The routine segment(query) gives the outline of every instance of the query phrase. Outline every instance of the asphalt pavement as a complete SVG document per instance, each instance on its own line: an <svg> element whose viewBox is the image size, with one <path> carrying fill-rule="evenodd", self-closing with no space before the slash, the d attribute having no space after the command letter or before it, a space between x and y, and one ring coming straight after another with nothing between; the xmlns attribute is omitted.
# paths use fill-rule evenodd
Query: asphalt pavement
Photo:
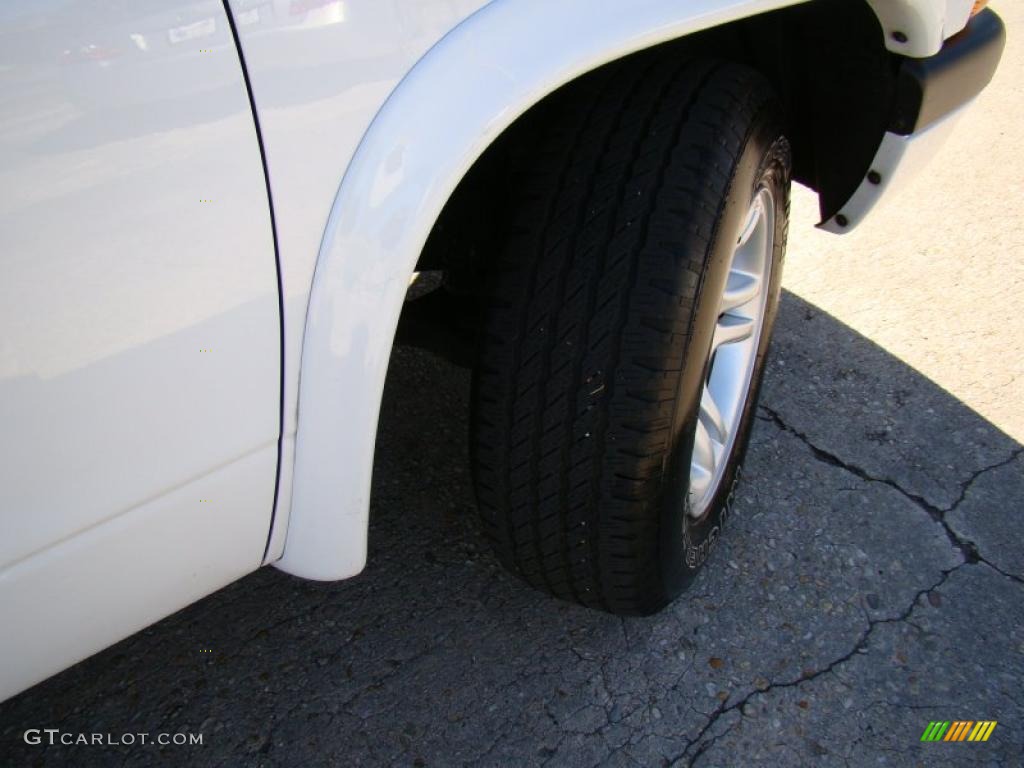
<svg viewBox="0 0 1024 768"><path fill-rule="evenodd" d="M478 534L467 456L468 374L418 350L398 349L393 357L378 445L368 569L355 580L315 585L266 568L0 705L0 765L105 765L704 766L1016 766L1024 763L1024 448L1024 312L1024 102L1019 74L1024 66L1024 7L1003 2L1011 40L998 78L965 116L942 156L918 181L856 232L840 238L813 231L814 202L806 192L797 193L781 312L753 438L726 535L689 592L658 616L625 620L571 606L534 592L502 571ZM186 731L203 734L202 746L51 747L24 744L24 729L49 727L77 733ZM998 721L985 743L920 742L925 727L933 721Z"/></svg>

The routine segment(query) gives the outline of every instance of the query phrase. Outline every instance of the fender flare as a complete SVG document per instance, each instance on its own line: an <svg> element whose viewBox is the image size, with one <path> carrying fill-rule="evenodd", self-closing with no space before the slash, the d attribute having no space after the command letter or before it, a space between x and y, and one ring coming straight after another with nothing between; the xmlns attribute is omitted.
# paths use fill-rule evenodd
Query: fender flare
<svg viewBox="0 0 1024 768"><path fill-rule="evenodd" d="M959 31L966 25L974 0L866 0L878 18L885 36L885 45L892 52L914 58L922 58L934 55L940 50L945 39Z"/></svg>
<svg viewBox="0 0 1024 768"><path fill-rule="evenodd" d="M485 149L524 112L558 87L601 65L645 48L736 20L795 4L801 0L646 0L627 3L586 0L494 0L451 30L406 74L375 117L353 157L337 193L318 256L306 322L299 387L297 439L289 523L283 556L275 565L290 574L318 580L336 580L357 574L365 566L370 488L379 411L394 335L409 281L432 226L458 183Z"/></svg>

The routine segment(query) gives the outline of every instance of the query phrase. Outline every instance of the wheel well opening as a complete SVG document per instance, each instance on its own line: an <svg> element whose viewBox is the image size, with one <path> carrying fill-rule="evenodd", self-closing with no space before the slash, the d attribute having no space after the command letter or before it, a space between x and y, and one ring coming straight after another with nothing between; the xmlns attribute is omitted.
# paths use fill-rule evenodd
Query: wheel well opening
<svg viewBox="0 0 1024 768"><path fill-rule="evenodd" d="M886 50L882 28L868 4L862 0L817 0L747 18L662 44L604 65L617 67L635 57L707 57L739 63L761 72L777 93L785 115L787 135L792 146L794 179L818 192L822 220L832 216L860 184L884 135L892 102L899 58ZM513 173L527 163L549 116L597 69L562 86L525 112L481 155L455 189L434 226L418 261L418 271L441 271L449 299L430 298L407 302L396 341L429 348L460 363L465 359L472 321L463 310L471 312L480 276L507 223L507 195Z"/></svg>

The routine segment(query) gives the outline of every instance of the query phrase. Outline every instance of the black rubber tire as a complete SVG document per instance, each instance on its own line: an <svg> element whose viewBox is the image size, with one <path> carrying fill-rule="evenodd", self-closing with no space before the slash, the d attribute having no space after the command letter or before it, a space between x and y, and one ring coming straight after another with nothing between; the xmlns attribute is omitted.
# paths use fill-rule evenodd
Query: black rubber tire
<svg viewBox="0 0 1024 768"><path fill-rule="evenodd" d="M648 54L588 75L554 106L530 164L519 169L511 191L511 227L487 277L484 329L474 383L473 430L474 475L483 526L502 562L531 585L559 597L618 614L649 614L662 608L683 590L718 540L745 447L777 302L788 218L790 155L772 88L759 74L740 65L703 59L681 62ZM707 514L696 523L684 512L697 411L721 292L704 288L723 285L732 249L754 192L764 185L775 196L777 225L767 313L749 398L725 478Z"/></svg>

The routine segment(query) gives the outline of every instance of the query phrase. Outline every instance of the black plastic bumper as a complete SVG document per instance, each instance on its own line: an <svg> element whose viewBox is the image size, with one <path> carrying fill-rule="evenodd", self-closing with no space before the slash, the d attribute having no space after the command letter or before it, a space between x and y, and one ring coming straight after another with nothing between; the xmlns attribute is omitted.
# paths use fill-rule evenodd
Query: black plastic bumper
<svg viewBox="0 0 1024 768"><path fill-rule="evenodd" d="M888 130L896 134L905 135L922 131L941 118L974 98L991 80L1000 59L1005 43L1005 27L999 16L991 10L984 10L973 18L965 29L947 41L937 55L922 59L906 59L901 63L897 78L895 97Z"/></svg>

